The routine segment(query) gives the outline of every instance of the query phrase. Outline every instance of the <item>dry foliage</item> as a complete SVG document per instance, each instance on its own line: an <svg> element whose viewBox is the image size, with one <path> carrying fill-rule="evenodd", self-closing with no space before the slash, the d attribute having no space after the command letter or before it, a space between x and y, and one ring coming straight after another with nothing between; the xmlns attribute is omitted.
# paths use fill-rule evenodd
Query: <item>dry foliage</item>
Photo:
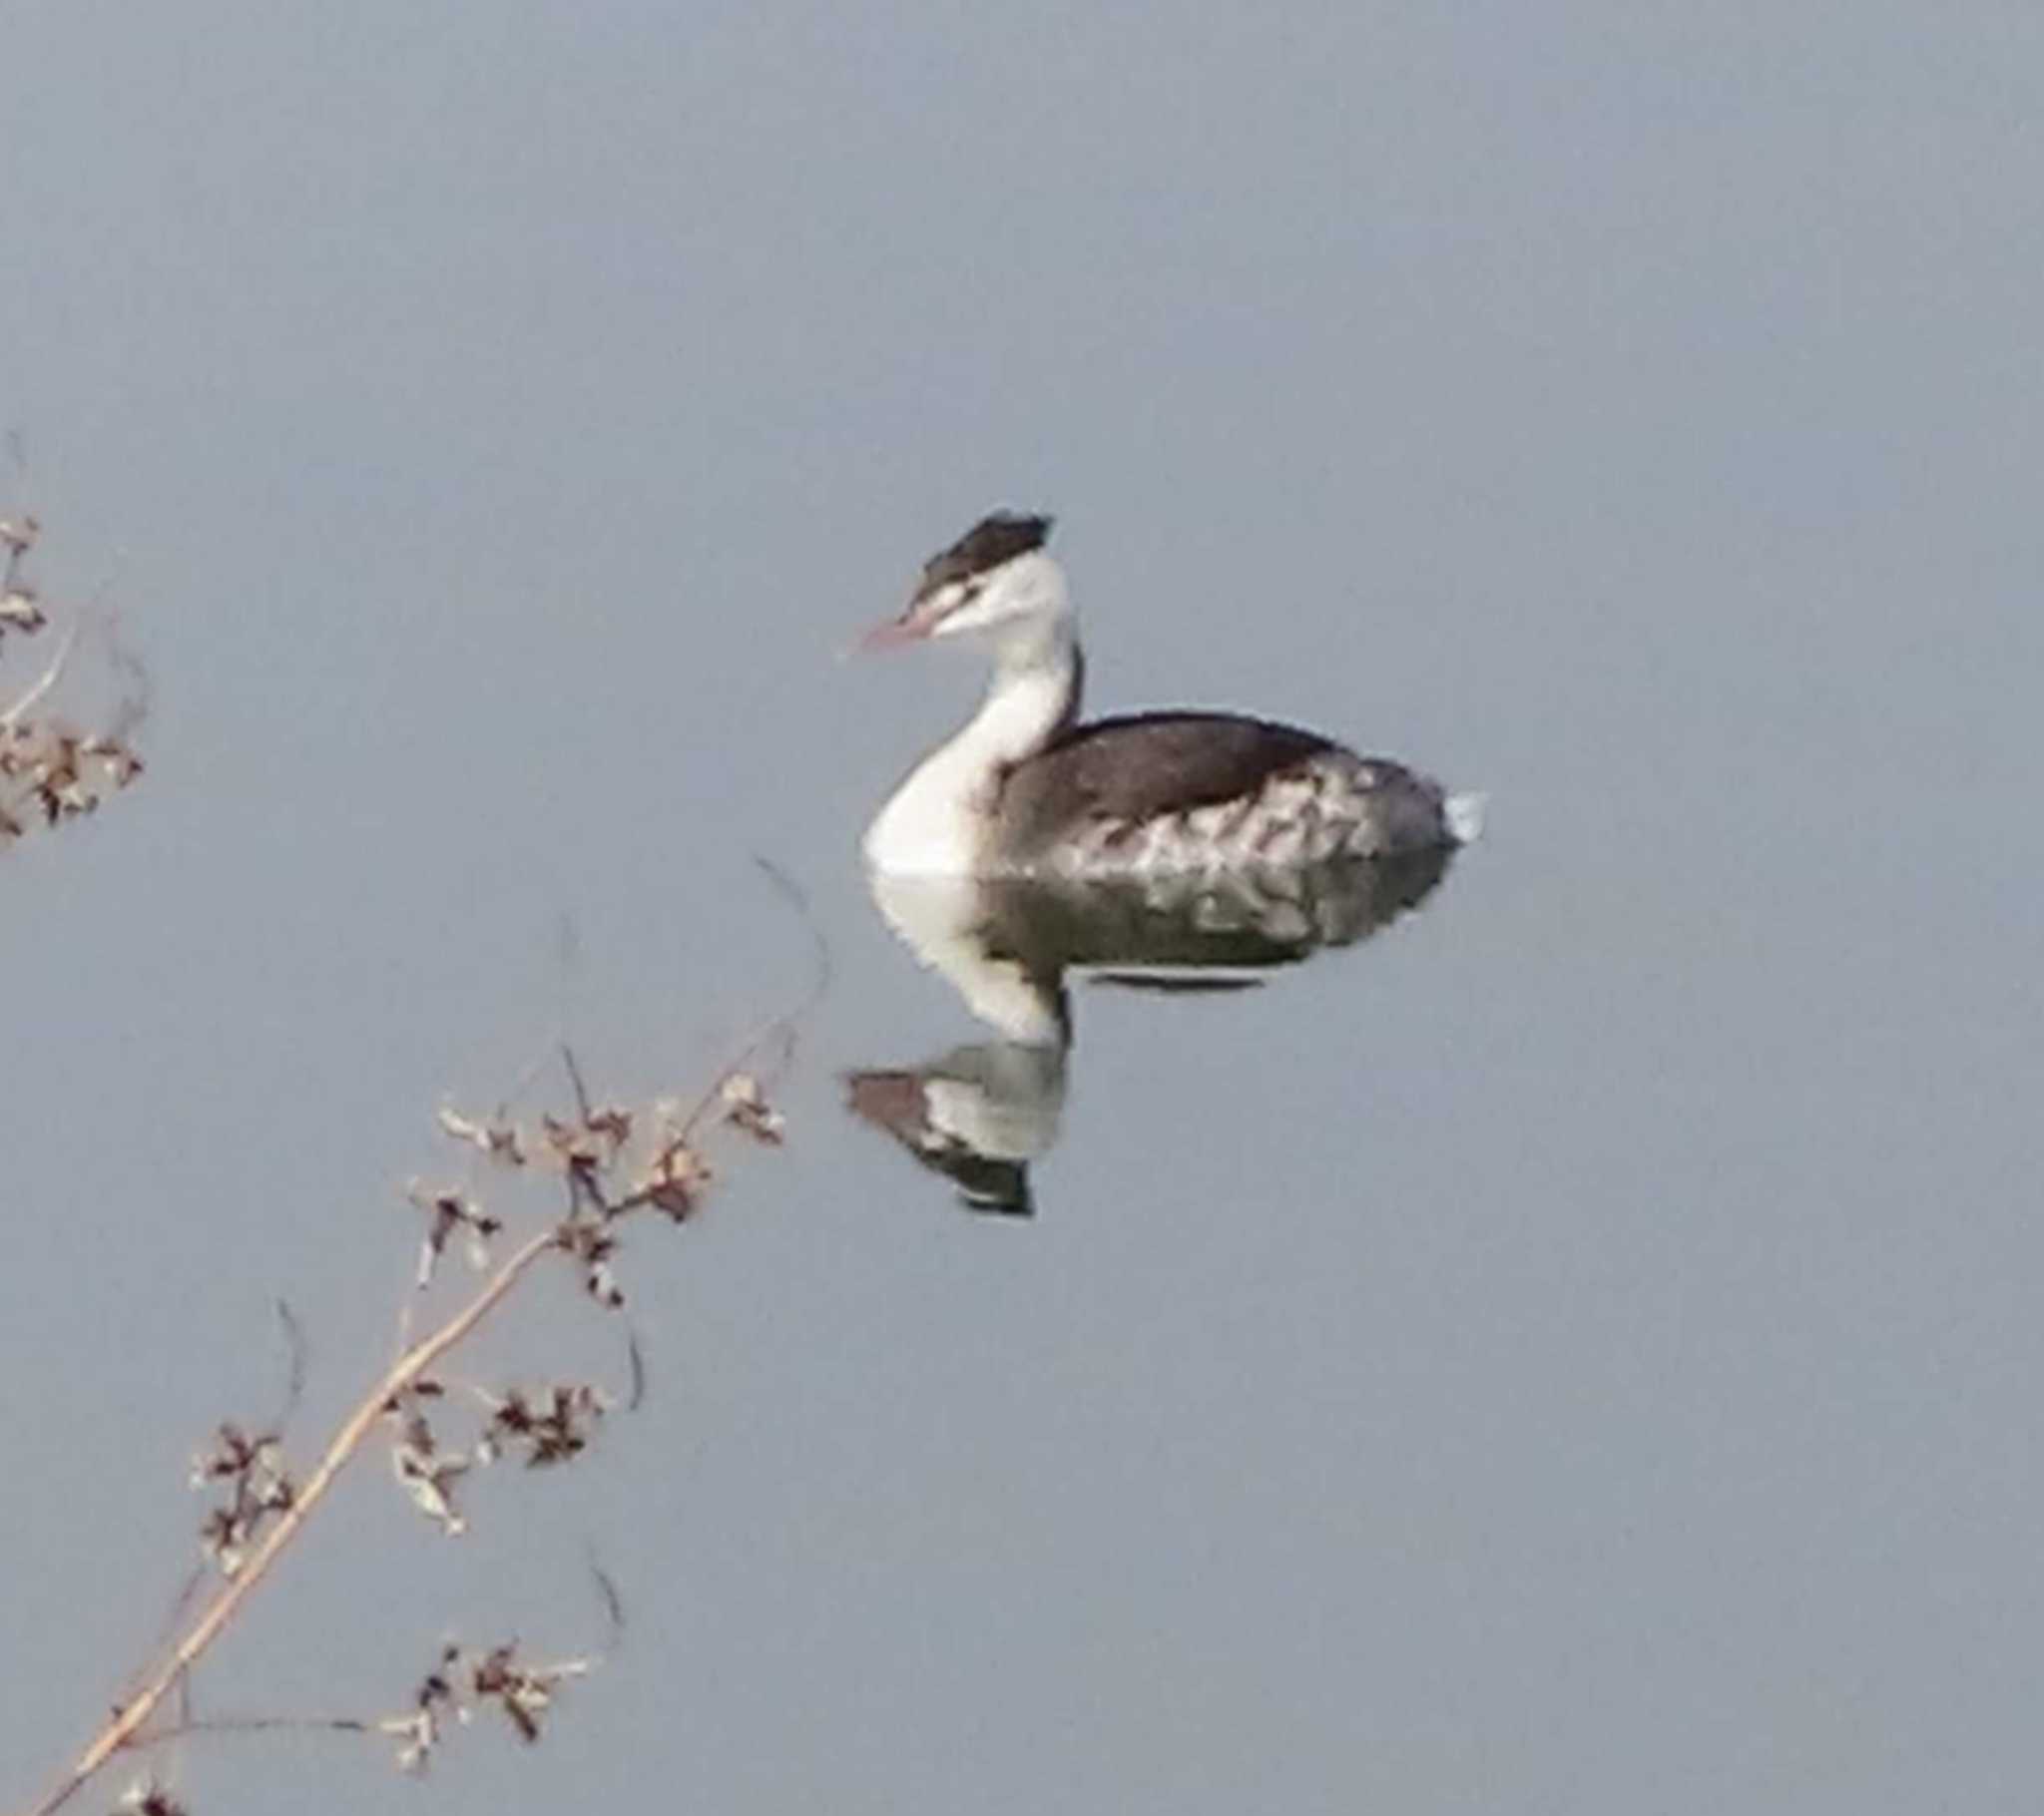
<svg viewBox="0 0 2044 1816"><path fill-rule="evenodd" d="M129 787L144 767L130 740L145 711L146 694L138 670L116 650L116 665L127 670L128 691L107 729L89 731L68 720L52 702L77 647L79 627L75 617L42 671L9 700L0 688L0 847L11 843L35 826L49 826L93 812L106 796ZM22 515L0 520L0 548L5 554L4 572L0 572L0 668L6 668L13 652L51 630L51 616L26 570L41 533L35 517Z"/></svg>
<svg viewBox="0 0 2044 1816"><path fill-rule="evenodd" d="M522 1742L536 1741L563 1685L595 1668L595 1655L534 1663L509 1642L474 1651L448 1642L400 1708L384 1715L196 1717L192 1710L192 1671L241 1611L248 1596L299 1536L345 1466L381 1436L399 1487L439 1534L457 1538L469 1525L459 1500L491 1465L514 1458L529 1468L560 1467L582 1458L619 1402L597 1383L564 1380L452 1391L436 1370L532 1274L550 1264L572 1267L593 1304L614 1312L626 1302L619 1264L626 1233L638 1224L679 1224L698 1211L715 1177L703 1145L720 1128L768 1146L782 1140L782 1125L756 1076L733 1068L691 1106L665 1100L637 1108L591 1101L572 1056L566 1056L573 1112L518 1121L503 1113L477 1120L443 1108L438 1129L468 1155L463 1183L410 1185L405 1197L424 1223L415 1287L432 1289L451 1246L481 1279L379 1375L301 1476L289 1465L282 1428L256 1431L225 1420L193 1463L192 1485L214 1495L198 1534L212 1588L188 1600L163 1653L140 1673L78 1760L31 1810L40 1816L64 1806L117 1758L196 1734L310 1729L382 1737L402 1770L423 1771L455 1726L494 1706ZM513 1174L553 1179L556 1210L524 1228L483 1207L492 1182ZM188 1807L153 1776L131 1787L118 1807L155 1816L185 1816ZM613 1629L623 1622L615 1588L598 1572L595 1578ZM636 1405L642 1372L636 1343L629 1348Z"/></svg>

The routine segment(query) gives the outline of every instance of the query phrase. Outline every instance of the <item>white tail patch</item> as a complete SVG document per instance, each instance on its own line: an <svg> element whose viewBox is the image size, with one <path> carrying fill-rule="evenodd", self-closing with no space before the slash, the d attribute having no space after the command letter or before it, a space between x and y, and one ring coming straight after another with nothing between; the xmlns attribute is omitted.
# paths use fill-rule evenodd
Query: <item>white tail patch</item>
<svg viewBox="0 0 2044 1816"><path fill-rule="evenodd" d="M1456 844L1465 846L1474 842L1482 835L1489 797L1483 792L1464 792L1450 795L1445 802L1443 812L1447 827Z"/></svg>

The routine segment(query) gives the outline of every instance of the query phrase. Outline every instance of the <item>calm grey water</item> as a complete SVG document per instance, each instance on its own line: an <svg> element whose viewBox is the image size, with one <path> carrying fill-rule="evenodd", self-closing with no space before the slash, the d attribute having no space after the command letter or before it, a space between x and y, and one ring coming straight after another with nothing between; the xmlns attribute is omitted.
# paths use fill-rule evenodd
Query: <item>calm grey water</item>
<svg viewBox="0 0 2044 1816"><path fill-rule="evenodd" d="M443 1632L566 1652L603 1641L590 1547L626 1596L623 1645L529 1754L494 1730L459 1736L419 1809L1780 1812L2031 1810L2042 1787L2038 1224L2040 471L2037 115L2044 27L2028 8L1091 9L576 8L125 9L73 2L9 20L9 282L0 288L0 412L27 449L4 502L42 512L46 590L111 604L154 682L147 784L94 821L0 857L6 1174L3 1802L59 1764L157 1628L191 1554L190 1453L221 1416L260 1419L283 1393L270 1301L287 1296L311 1343L298 1453L387 1348L413 1253L402 1182L446 1166L431 1112L497 1098L565 1028L606 1093L689 1089L811 981L811 935L753 860L795 879L832 959L785 1088L786 1151L740 1152L703 1220L627 1255L653 1389L585 1467L486 1483L467 1540L437 1540L371 1464L200 1681L202 1710L361 1711L398 1703ZM843 1073L916 1064L988 1033L881 921L855 868L856 831L900 769L969 702L971 661L836 662L932 550L996 502L1057 510L1103 709L1198 701L1288 715L1491 791L1491 828L1415 916L1244 993L1165 996L1076 981L1058 1140L1032 1164L1033 1218L985 1217L844 1107ZM338 1737L195 1744L178 1781L199 1810L387 1807L385 1757ZM561 1285L475 1367L623 1373L617 1338Z"/></svg>

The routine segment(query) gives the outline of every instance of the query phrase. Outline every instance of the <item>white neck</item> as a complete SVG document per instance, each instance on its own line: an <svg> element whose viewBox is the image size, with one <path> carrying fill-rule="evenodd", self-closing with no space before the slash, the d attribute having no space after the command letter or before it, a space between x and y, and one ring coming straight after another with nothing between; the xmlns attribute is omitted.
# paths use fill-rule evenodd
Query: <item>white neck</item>
<svg viewBox="0 0 2044 1816"><path fill-rule="evenodd" d="M863 848L869 866L886 873L968 874L984 869L995 793L1004 770L1044 747L1077 712L1081 665L1071 616L1061 613L1014 621L1000 630L994 646L995 670L980 709L964 727L911 771L867 829Z"/></svg>

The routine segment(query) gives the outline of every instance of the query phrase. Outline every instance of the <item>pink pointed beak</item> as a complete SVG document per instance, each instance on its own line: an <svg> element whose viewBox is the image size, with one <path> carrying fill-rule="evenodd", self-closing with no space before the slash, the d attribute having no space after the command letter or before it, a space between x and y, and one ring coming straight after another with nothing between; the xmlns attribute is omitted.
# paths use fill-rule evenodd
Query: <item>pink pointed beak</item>
<svg viewBox="0 0 2044 1816"><path fill-rule="evenodd" d="M915 600L896 617L871 627L844 653L846 657L870 654L901 648L927 639L938 619L927 611L927 601Z"/></svg>
<svg viewBox="0 0 2044 1816"><path fill-rule="evenodd" d="M863 633L852 647L850 654L865 655L901 648L924 639L928 633L928 626L910 616L880 622Z"/></svg>

